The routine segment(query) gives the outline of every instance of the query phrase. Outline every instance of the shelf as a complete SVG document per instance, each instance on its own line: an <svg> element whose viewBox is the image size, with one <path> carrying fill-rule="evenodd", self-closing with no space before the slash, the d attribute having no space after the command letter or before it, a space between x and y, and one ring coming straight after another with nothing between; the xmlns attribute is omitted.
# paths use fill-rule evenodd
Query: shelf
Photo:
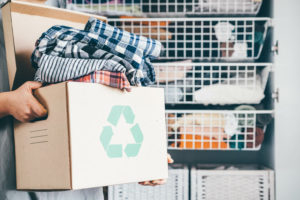
<svg viewBox="0 0 300 200"><path fill-rule="evenodd" d="M156 74L156 82L153 87L158 87L165 88L165 103L172 104L183 104L187 103L192 104L217 105L240 104L258 104L265 97L264 92L268 78L269 72L272 67L272 63L196 63L189 60L174 62L166 63L155 63L154 67Z"/></svg>
<svg viewBox="0 0 300 200"><path fill-rule="evenodd" d="M120 15L141 16L174 16L181 17L187 15L198 15L202 16L209 15L249 15L253 16L257 14L262 4L262 0L188 0L184 1L180 0L111 0L113 1L97 0L88 1L80 0L67 0L67 9L79 10L85 12L96 14L116 16Z"/></svg>
<svg viewBox="0 0 300 200"><path fill-rule="evenodd" d="M272 169L262 168L255 166L248 165L244 166L239 165L237 166L202 165L198 165L191 168L191 200L205 200L220 199L224 200L243 199L249 199L272 200L274 199L274 173Z"/></svg>
<svg viewBox="0 0 300 200"><path fill-rule="evenodd" d="M172 199L185 200L189 200L189 170L187 166L179 164L173 164L169 169L169 175L167 183L163 185L153 187L149 186L149 187L142 186L137 183L117 185L113 186L109 186L109 200L167 200Z"/></svg>
<svg viewBox="0 0 300 200"><path fill-rule="evenodd" d="M168 150L219 150L224 151L231 150L256 151L260 149L263 141L267 124L271 122L272 120L273 111L265 110L244 110L247 109L252 109L252 107L246 106L236 108L242 110L166 110L166 115L168 146Z"/></svg>
<svg viewBox="0 0 300 200"><path fill-rule="evenodd" d="M159 40L163 46L162 52L160 58L163 59L190 59L214 61L252 61L259 58L270 23L270 18L126 18L118 19L110 18L107 22L111 25L130 32Z"/></svg>

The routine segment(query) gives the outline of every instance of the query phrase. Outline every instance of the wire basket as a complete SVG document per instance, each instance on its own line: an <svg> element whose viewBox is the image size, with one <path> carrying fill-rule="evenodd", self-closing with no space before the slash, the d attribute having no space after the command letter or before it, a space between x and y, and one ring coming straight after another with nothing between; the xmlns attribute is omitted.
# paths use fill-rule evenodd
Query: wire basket
<svg viewBox="0 0 300 200"><path fill-rule="evenodd" d="M253 150L259 150L263 142L267 124L271 123L273 111L263 110L252 110L256 108L250 106L243 105L236 108L236 110L166 110L166 116L168 149L175 150Z"/></svg>
<svg viewBox="0 0 300 200"><path fill-rule="evenodd" d="M166 184L159 186L152 187L150 186L142 186L136 183L111 186L109 186L109 192L108 199L111 200L170 200L174 199L179 200L189 200L189 171L187 166L182 165L178 164L174 164L169 170L169 177Z"/></svg>
<svg viewBox="0 0 300 200"><path fill-rule="evenodd" d="M250 165L228 166L206 165L198 165L191 168L191 200L261 200L274 200L274 171L269 169Z"/></svg>
<svg viewBox="0 0 300 200"><path fill-rule="evenodd" d="M165 63L155 63L154 67L156 74L156 83L152 86L165 88L165 102L171 104L180 104L189 103L209 105L246 104L258 104L264 97L264 92L268 78L269 72L272 68L272 63L194 63L190 60L186 60L182 61Z"/></svg>
<svg viewBox="0 0 300 200"><path fill-rule="evenodd" d="M192 59L204 61L220 61L224 60L229 61L252 61L259 58L263 47L264 42L270 22L270 18L127 18L113 19L108 19L109 24L132 33L159 40L162 43L163 47L160 58L163 59Z"/></svg>
<svg viewBox="0 0 300 200"><path fill-rule="evenodd" d="M91 13L95 14L106 15L113 15L118 16L122 15L139 16L174 16L197 15L256 15L259 11L262 4L262 0L109 0L67 0L67 8Z"/></svg>

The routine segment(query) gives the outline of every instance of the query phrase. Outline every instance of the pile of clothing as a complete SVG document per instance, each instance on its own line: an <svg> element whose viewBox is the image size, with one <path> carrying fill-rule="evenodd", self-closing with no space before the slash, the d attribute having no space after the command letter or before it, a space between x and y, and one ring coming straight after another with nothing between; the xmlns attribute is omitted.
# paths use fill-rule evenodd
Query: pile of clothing
<svg viewBox="0 0 300 200"><path fill-rule="evenodd" d="M184 101L187 102L196 102L205 105L218 105L241 104L259 104L265 96L264 94L268 79L270 70L269 66L262 67L254 70L253 66L240 66L236 65L230 66L215 65L217 66L203 65L198 65L190 60L184 60L180 61L170 62L163 64L156 63L154 67L157 78L155 86L165 88L165 97L166 103L176 103Z"/></svg>
<svg viewBox="0 0 300 200"><path fill-rule="evenodd" d="M199 0L199 4L195 6L195 12L204 13L216 13L214 14L223 13L242 13L240 14L247 13L252 13L258 10L262 2L262 0Z"/></svg>
<svg viewBox="0 0 300 200"><path fill-rule="evenodd" d="M266 67L256 72L258 73L244 71L246 72L232 73L234 75L224 79L220 82L216 81L216 82L212 84L202 85L201 89L197 89L193 94L193 98L195 102L200 103L206 105L212 104L213 105L241 104L259 104L265 96L264 93L267 84L270 68Z"/></svg>
<svg viewBox="0 0 300 200"><path fill-rule="evenodd" d="M271 114L255 114L255 110L261 108L261 104L255 107L248 105L242 105L235 108L236 111L254 111L249 113L242 113L244 112L236 113L232 112L226 113L202 113L184 114L176 116L175 114L168 114L167 118L168 128L168 136L169 146L172 147L186 149L240 149L259 149L264 139L264 132L266 125L270 123L272 119Z"/></svg>
<svg viewBox="0 0 300 200"><path fill-rule="evenodd" d="M51 84L66 81L76 81L98 83L121 89L130 90L130 86L147 86L151 84L155 81L155 72L151 62L153 60L159 56L162 46L159 41L130 33L111 26L101 21L94 18L90 18L85 26L84 30L80 30L70 27L58 25L52 27L42 34L36 43L36 47L31 58L32 65L36 69L35 80L47 84Z"/></svg>

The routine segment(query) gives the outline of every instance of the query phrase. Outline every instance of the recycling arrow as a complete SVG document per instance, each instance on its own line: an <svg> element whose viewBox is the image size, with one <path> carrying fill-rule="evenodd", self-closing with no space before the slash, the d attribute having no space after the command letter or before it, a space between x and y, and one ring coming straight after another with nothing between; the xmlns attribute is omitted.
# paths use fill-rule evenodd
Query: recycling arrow
<svg viewBox="0 0 300 200"><path fill-rule="evenodd" d="M104 126L100 136L100 141L107 154L108 157L113 158L118 158L123 157L123 150L128 157L135 157L137 156L139 152L144 138L143 139L143 134L138 123L135 124L134 123L135 116L130 106L126 106L116 105L118 106L113 106L111 110L107 119L107 121L111 124L108 126ZM112 126L116 127L118 123L120 118L123 115L127 124L134 124L131 128L130 127L130 131L134 139L135 143L130 143L126 145L124 149L122 144L110 144L112 138L114 134L113 131Z"/></svg>

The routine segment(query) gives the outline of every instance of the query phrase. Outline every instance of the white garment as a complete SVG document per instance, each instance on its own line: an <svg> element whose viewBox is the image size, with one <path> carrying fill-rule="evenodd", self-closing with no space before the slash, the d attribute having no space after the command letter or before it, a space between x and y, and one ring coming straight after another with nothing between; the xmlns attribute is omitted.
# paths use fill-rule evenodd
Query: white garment
<svg viewBox="0 0 300 200"><path fill-rule="evenodd" d="M226 42L235 40L235 38L233 34L234 27L231 23L227 22L218 22L214 27L215 35L219 42Z"/></svg>
<svg viewBox="0 0 300 200"><path fill-rule="evenodd" d="M171 82L184 79L186 77L186 73L191 70L192 70L193 66L190 64L192 64L192 60L186 60L182 61L168 62L168 65L154 65L155 73L157 77L157 82L162 83Z"/></svg>
<svg viewBox="0 0 300 200"><path fill-rule="evenodd" d="M225 133L230 136L231 136L237 133L238 129L238 121L234 115L235 114L229 114L209 113L197 113L193 114L188 114L184 115L177 120L175 124L169 124L169 128L170 126L173 130L177 130L180 127L207 127L216 128L216 127L224 129L224 133Z"/></svg>
<svg viewBox="0 0 300 200"><path fill-rule="evenodd" d="M240 78L236 83L235 77L229 79L229 81L223 81L222 83L213 85L203 86L201 89L194 92L194 100L199 103L206 105L211 104L215 105L217 104L221 105L232 104L259 104L264 97L264 92L266 85L268 77L269 68L267 66L261 73L256 75L255 80L255 86L253 80L248 73L247 84L245 84L244 80ZM241 77L241 75L238 76Z"/></svg>
<svg viewBox="0 0 300 200"><path fill-rule="evenodd" d="M196 12L201 12L220 13L224 13L228 14L233 13L233 14L238 13L243 13L241 14L248 13L253 14L256 10L257 12L261 4L262 0L199 0L198 6L195 9Z"/></svg>
<svg viewBox="0 0 300 200"><path fill-rule="evenodd" d="M247 58L247 52L248 46L246 42L235 42L234 47L233 46L234 51L231 57L231 58L238 59L242 59Z"/></svg>

